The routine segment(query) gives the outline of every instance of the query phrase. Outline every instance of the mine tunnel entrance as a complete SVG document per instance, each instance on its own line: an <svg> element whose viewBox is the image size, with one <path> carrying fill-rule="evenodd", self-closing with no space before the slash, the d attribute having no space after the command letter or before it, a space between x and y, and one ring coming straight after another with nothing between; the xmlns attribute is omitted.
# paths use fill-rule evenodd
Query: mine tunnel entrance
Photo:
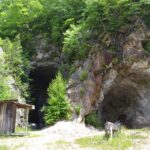
<svg viewBox="0 0 150 150"><path fill-rule="evenodd" d="M37 68L31 71L30 76L31 81L30 83L30 87L32 102L33 105L35 105L35 110L31 111L29 118L29 122L31 123L35 123L37 129L44 127L44 121L43 119L44 115L41 111L41 108L46 104L48 96L47 94L47 90L50 82L55 78L56 70L57 69L52 68L48 68L44 67L46 68Z"/></svg>
<svg viewBox="0 0 150 150"><path fill-rule="evenodd" d="M116 122L114 121L119 121L124 125L129 128L132 128L132 124L136 114L136 111L138 103L138 98L139 98L137 89L133 86L130 84L126 84L128 85L118 85L112 88L112 89L105 97L102 103L101 110L101 117L103 125L106 121Z"/></svg>

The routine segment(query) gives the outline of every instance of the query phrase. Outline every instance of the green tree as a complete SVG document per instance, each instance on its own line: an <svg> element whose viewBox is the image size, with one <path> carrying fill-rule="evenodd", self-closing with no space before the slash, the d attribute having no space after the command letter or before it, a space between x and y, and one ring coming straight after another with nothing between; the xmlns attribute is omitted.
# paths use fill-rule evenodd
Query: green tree
<svg viewBox="0 0 150 150"><path fill-rule="evenodd" d="M3 76L8 76L8 75L12 76L15 81L15 85L19 90L20 88L21 93L23 97L27 97L28 95L27 88L28 90L28 78L25 71L29 66L28 67L28 63L24 57L22 47L20 43L20 38L21 37L17 36L12 43L8 38L4 40L0 39L0 46L2 47L3 51L4 54L3 54L5 66L3 67L5 68L3 72L5 75Z"/></svg>
<svg viewBox="0 0 150 150"><path fill-rule="evenodd" d="M5 36L9 36L13 37L17 35L17 30L21 28L28 28L28 23L39 15L43 9L42 10L42 6L39 0L14 0L16 1L8 0L3 0L0 5L0 21L1 35Z"/></svg>
<svg viewBox="0 0 150 150"><path fill-rule="evenodd" d="M12 97L11 92L10 86L9 88L7 81L6 83L7 79L4 77L0 77L0 100L6 100L11 98Z"/></svg>
<svg viewBox="0 0 150 150"><path fill-rule="evenodd" d="M10 98L11 96L11 91L9 90L11 90L8 84L7 79L8 72L5 70L6 66L4 59L3 55L4 57L4 53L1 47L0 49L0 100L5 100Z"/></svg>
<svg viewBox="0 0 150 150"><path fill-rule="evenodd" d="M44 113L44 119L46 123L46 124L50 125L55 123L57 121L61 119L69 119L70 111L70 106L66 93L66 83L62 77L60 73L57 73L59 74L55 77L57 78L53 80L52 83L50 83L48 90L48 102L47 106L44 106L42 110Z"/></svg>

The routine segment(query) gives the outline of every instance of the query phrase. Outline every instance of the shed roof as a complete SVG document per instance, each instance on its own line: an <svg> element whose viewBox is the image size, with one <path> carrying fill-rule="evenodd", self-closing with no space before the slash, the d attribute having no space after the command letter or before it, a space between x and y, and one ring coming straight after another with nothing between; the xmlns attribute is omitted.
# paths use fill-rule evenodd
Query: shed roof
<svg viewBox="0 0 150 150"><path fill-rule="evenodd" d="M34 105L27 104L19 103L17 99L11 99L9 100L0 100L0 104L12 103L16 105L17 108L20 108L27 109L25 108L34 109Z"/></svg>

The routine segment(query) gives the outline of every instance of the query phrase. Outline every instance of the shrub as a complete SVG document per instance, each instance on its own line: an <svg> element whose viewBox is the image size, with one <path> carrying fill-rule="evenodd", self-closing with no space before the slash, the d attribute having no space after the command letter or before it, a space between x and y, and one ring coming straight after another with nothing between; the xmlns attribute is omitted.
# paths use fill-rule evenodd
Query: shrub
<svg viewBox="0 0 150 150"><path fill-rule="evenodd" d="M1 75L5 77L10 76L15 80L14 86L18 88L20 90L22 98L23 97L27 97L29 96L28 89L28 77L26 73L29 66L29 63L27 58L25 58L21 44L20 37L19 35L12 41L9 39L8 38L4 40L0 39L0 46L1 46L3 50L3 55L4 63L3 65L3 61L0 60L1 65L5 66L3 68L3 72L1 71L2 69L0 69L1 73Z"/></svg>
<svg viewBox="0 0 150 150"><path fill-rule="evenodd" d="M80 88L80 91L79 92L80 98L84 98L83 97L85 93L85 89L84 88Z"/></svg>
<svg viewBox="0 0 150 150"><path fill-rule="evenodd" d="M9 87L5 81L2 81L6 79L1 79L0 77L0 100L5 100L10 98L11 96L10 88Z"/></svg>
<svg viewBox="0 0 150 150"><path fill-rule="evenodd" d="M70 29L69 29L64 33L65 39L64 37L64 42L63 51L67 59L67 61L71 63L76 60L80 60L85 58L88 54L88 47L87 38L89 35L89 33L83 28L85 28L83 23L79 26L71 25Z"/></svg>
<svg viewBox="0 0 150 150"><path fill-rule="evenodd" d="M0 54L0 100L10 99L9 98L11 97L11 93L10 88L8 84L8 80L7 75L8 77L8 71L6 70L6 66L7 66L5 62L4 56L4 52L2 51Z"/></svg>
<svg viewBox="0 0 150 150"><path fill-rule="evenodd" d="M99 119L96 111L91 112L90 114L86 116L85 121L86 124L89 124L93 126L99 128L97 127L101 127L101 123Z"/></svg>
<svg viewBox="0 0 150 150"><path fill-rule="evenodd" d="M150 42L148 41L146 41L142 43L143 47L145 51L145 52L149 53L150 51Z"/></svg>
<svg viewBox="0 0 150 150"><path fill-rule="evenodd" d="M79 81L83 81L87 79L88 75L88 74L87 70L83 70L80 75L79 79L81 80Z"/></svg>
<svg viewBox="0 0 150 150"><path fill-rule="evenodd" d="M80 103L79 103L75 105L74 108L76 115L79 115L82 107Z"/></svg>
<svg viewBox="0 0 150 150"><path fill-rule="evenodd" d="M69 119L71 113L71 109L66 93L66 83L63 79L61 74L59 72L58 74L54 80L50 84L47 93L48 91L48 102L47 106L44 106L42 110L44 113L44 119L46 123L46 124L51 125L58 121L58 120L63 119Z"/></svg>

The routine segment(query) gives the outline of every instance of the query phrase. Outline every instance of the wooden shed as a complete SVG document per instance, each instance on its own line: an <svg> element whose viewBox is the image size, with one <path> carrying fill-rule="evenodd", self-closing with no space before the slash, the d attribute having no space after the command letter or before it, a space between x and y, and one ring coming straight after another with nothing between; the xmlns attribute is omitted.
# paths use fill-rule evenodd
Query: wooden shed
<svg viewBox="0 0 150 150"><path fill-rule="evenodd" d="M29 110L33 108L33 106L28 104L22 104L20 103L16 100L1 100L0 103L0 134L10 134L14 132L15 132L16 115L16 110L20 108L25 109L26 113L26 128L28 125L28 120Z"/></svg>

